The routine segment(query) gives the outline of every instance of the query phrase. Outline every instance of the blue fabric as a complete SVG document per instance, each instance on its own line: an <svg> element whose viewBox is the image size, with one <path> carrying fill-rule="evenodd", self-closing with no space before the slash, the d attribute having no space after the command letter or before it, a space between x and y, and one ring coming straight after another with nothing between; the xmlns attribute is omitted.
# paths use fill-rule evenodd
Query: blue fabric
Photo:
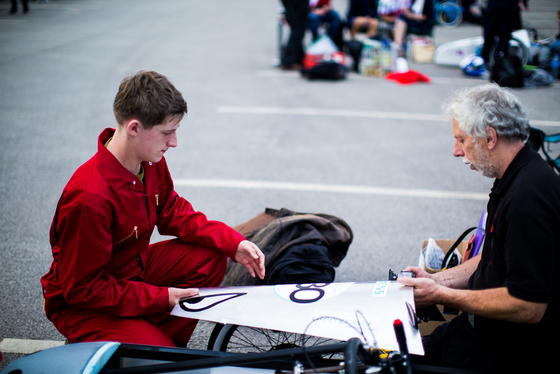
<svg viewBox="0 0 560 374"><path fill-rule="evenodd" d="M550 48L551 56L554 56L555 53L560 55L560 39L559 39L552 43L551 42Z"/></svg>
<svg viewBox="0 0 560 374"><path fill-rule="evenodd" d="M307 27L311 32L314 40L318 39L318 29L322 23L328 23L329 25L327 29L328 31L328 35L333 41L336 40L339 31L341 26L341 21L340 17L336 11L330 10L322 16L320 16L310 12L307 17Z"/></svg>

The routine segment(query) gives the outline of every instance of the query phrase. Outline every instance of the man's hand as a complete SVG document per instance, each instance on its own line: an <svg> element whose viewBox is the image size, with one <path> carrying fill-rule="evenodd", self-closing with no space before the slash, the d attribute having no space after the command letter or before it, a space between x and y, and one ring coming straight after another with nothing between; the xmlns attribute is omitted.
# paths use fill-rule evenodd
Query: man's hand
<svg viewBox="0 0 560 374"><path fill-rule="evenodd" d="M421 278L400 277L396 280L401 284L414 287L414 295L415 303L417 308L438 304L455 308L468 313L483 317L502 320L519 323L538 323L543 317L549 303L539 303L531 302L519 299L510 295L506 287L495 288L482 290L453 289L437 283L436 277L432 276L429 278ZM449 272L447 270L440 273Z"/></svg>
<svg viewBox="0 0 560 374"><path fill-rule="evenodd" d="M433 305L438 303L437 296L438 298L438 291L441 286L437 284L434 280L427 277L423 277L415 272L417 278L405 277L398 277L397 281L403 285L410 286L414 288L414 297L415 303L417 308ZM418 268L415 268L428 275L430 275ZM411 270L404 270L407 271L413 271Z"/></svg>
<svg viewBox="0 0 560 374"><path fill-rule="evenodd" d="M468 284L468 280L477 267L481 256L478 255L473 258L458 266L432 274L427 273L426 271L418 267L409 266L403 270L414 272L416 278L400 277L397 280L402 284L414 287L414 295L416 306L421 307L437 304L441 304L448 288L453 289L466 289Z"/></svg>
<svg viewBox="0 0 560 374"><path fill-rule="evenodd" d="M433 305L437 303L436 296L440 286L437 279L419 267L409 266L403 270L415 273L415 278L407 277L400 277L396 280L403 285L414 287L414 296L416 307L421 307Z"/></svg>
<svg viewBox="0 0 560 374"><path fill-rule="evenodd" d="M173 309L174 307L178 302L180 298L193 296L198 295L199 291L198 289L194 288L186 288L188 289L170 287L168 288L169 298L169 305L170 309Z"/></svg>
<svg viewBox="0 0 560 374"><path fill-rule="evenodd" d="M412 272L414 273L416 278L431 278L431 274L428 273L422 269L418 267L409 266L403 271Z"/></svg>
<svg viewBox="0 0 560 374"><path fill-rule="evenodd" d="M240 263L245 266L253 278L257 274L261 280L263 279L265 274L265 265L264 267L265 257L261 251L254 243L244 240L239 245L236 253L234 258L236 262Z"/></svg>

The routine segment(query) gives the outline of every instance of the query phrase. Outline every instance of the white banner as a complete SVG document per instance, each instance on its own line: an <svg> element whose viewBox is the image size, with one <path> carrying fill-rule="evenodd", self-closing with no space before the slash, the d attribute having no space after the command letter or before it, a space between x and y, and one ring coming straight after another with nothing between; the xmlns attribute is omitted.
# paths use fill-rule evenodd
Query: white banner
<svg viewBox="0 0 560 374"><path fill-rule="evenodd" d="M289 285L210 288L201 288L199 295L179 302L170 314L178 316L221 323L247 326L317 336L345 341L355 337L370 345L375 342L378 348L399 351L393 325L396 319L401 320L404 327L409 353L424 355L420 332L413 327L415 315L413 293L412 288L403 286L395 281L368 283L293 284Z"/></svg>

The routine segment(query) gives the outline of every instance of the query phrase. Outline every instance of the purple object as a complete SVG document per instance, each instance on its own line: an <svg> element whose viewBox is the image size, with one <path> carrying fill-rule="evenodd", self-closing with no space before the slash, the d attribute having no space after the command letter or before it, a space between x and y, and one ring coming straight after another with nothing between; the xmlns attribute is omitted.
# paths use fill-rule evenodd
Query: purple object
<svg viewBox="0 0 560 374"><path fill-rule="evenodd" d="M473 244L473 248L471 256L472 257L476 256L479 252L481 246L484 239L485 233L484 229L485 229L486 220L487 214L484 210L483 212L478 225L479 229L476 230L476 232Z"/></svg>

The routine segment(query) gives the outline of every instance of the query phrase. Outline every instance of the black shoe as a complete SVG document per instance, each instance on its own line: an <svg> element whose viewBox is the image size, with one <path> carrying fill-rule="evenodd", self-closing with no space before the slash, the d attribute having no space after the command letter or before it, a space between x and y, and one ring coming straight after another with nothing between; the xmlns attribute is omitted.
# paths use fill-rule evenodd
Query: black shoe
<svg viewBox="0 0 560 374"><path fill-rule="evenodd" d="M282 70L293 71L298 71L302 70L303 66L300 64L291 64L289 65L280 65L280 69Z"/></svg>
<svg viewBox="0 0 560 374"><path fill-rule="evenodd" d="M17 12L17 8L11 8L9 12L9 14L13 14Z"/></svg>

